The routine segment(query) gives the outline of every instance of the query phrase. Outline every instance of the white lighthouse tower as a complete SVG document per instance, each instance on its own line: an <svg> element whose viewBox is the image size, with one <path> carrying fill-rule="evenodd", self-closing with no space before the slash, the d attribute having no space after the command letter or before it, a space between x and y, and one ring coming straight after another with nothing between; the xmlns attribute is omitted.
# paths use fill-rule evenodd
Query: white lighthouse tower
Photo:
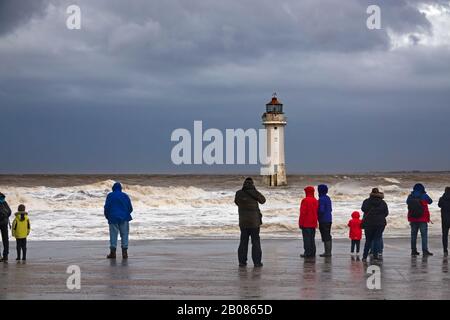
<svg viewBox="0 0 450 320"><path fill-rule="evenodd" d="M264 177L265 183L269 186L280 186L287 185L284 144L285 138L284 129L287 123L286 118L283 112L283 105L277 98L276 93L274 93L270 102L266 104L266 111L262 117L262 123L265 127L266 130L268 163L262 168L261 172Z"/></svg>

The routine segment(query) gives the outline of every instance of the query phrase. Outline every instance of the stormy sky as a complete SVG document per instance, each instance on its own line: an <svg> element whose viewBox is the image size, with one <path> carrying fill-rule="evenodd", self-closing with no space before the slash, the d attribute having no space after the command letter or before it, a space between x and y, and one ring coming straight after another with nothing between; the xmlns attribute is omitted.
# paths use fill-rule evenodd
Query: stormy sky
<svg viewBox="0 0 450 320"><path fill-rule="evenodd" d="M0 0L0 173L170 173L257 172L258 166L176 166L171 163L170 152L175 143L170 141L171 132L177 128L193 129L193 120L202 120L204 128L260 128L262 113L273 92L277 92L288 118L286 130L286 156L288 173L340 173L407 170L450 170L450 1L438 0L284 0L280 1L256 0L78 0ZM81 30L66 29L66 8L72 4L80 5L82 15ZM381 6L381 30L368 30L366 9L371 3Z"/></svg>

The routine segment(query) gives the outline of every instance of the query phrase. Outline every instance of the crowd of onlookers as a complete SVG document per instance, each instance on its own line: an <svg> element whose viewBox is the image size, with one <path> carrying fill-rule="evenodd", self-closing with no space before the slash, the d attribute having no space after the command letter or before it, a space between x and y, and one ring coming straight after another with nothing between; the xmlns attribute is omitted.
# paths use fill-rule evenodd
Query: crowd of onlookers
<svg viewBox="0 0 450 320"><path fill-rule="evenodd" d="M373 188L368 198L364 200L361 207L362 217L359 211L354 211L348 223L351 253L359 255L362 236L364 231L365 239L362 260L366 261L370 254L374 260L382 260L384 246L383 233L387 224L386 218L389 214L388 206L384 199L384 194L377 188ZM316 256L316 248L315 239L316 229L319 228L321 239L324 244L324 252L320 257L332 257L332 201L328 195L328 187L322 184L318 186L318 200L315 196L315 189L312 185L305 188L305 196L301 201L299 219L298 223L302 233L304 253L299 256L303 258L312 258ZM241 234L238 256L240 266L247 266L248 243L250 238L252 242L252 259L256 267L262 266L262 254L259 234L262 223L262 215L258 205L265 203L266 199L255 187L252 178L247 178L244 182L242 189L238 190L235 197L235 202L239 209L239 223ZM406 200L405 214L411 229L411 256L421 255L417 249L417 238L420 231L422 242L422 255L427 256L433 256L428 247L428 225L431 221L429 206L433 201L428 195L423 184L417 183ZM448 237L450 226L450 187L447 187L438 204L441 209L442 233L442 240L444 256L448 257Z"/></svg>

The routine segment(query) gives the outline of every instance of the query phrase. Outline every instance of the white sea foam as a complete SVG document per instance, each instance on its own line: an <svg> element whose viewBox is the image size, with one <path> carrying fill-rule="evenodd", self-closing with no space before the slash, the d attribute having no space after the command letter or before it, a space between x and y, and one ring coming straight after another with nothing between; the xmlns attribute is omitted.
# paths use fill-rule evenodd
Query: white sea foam
<svg viewBox="0 0 450 320"><path fill-rule="evenodd" d="M395 184L400 184L401 182L397 179L393 178L389 178L385 177L383 179L387 182Z"/></svg>
<svg viewBox="0 0 450 320"><path fill-rule="evenodd" d="M131 239L158 239L188 237L237 237L239 233L237 209L234 203L234 192L240 188L243 177L224 176L206 177L144 177L138 178L123 178L124 191L130 195L134 205ZM97 181L81 177L67 177L55 184L44 177L35 177L21 182L13 179L6 181L0 180L0 191L6 194L7 200L14 210L19 203L24 203L30 213L32 228L31 239L52 240L75 239L108 239L108 230L103 214L104 201L114 182L111 178ZM356 176L291 177L289 188L265 188L257 181L260 191L267 197L267 203L261 207L264 216L262 230L263 237L298 237L298 225L299 203L306 185L328 184L334 208L333 237L348 237L347 223L352 212L360 209L362 201L368 196L372 187L378 187L383 191L390 210L386 232L387 237L407 234L409 227L406 218L406 207L405 200L417 178L403 175L396 177ZM450 184L450 175L435 177L426 177L426 183L430 196L437 201L446 185ZM431 232L439 232L440 219L439 210L435 204L430 206L434 222Z"/></svg>

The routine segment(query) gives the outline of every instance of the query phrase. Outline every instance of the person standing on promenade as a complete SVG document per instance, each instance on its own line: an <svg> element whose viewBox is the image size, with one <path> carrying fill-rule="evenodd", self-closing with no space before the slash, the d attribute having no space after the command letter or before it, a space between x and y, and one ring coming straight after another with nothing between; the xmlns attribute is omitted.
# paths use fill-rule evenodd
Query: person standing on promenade
<svg viewBox="0 0 450 320"><path fill-rule="evenodd" d="M377 188L373 188L369 198L364 201L361 208L364 214L363 216L362 227L364 229L365 237L366 238L362 260L366 262L369 252L372 248L373 260L379 260L383 259L379 255L381 248L382 236L387 223L386 218L389 213L388 207L384 200L384 194Z"/></svg>
<svg viewBox="0 0 450 320"><path fill-rule="evenodd" d="M428 224L431 220L428 205L433 202L426 192L423 184L417 183L413 188L413 190L407 199L408 211L408 221L410 222L411 232L411 255L416 256L420 254L417 250L417 239L418 231L420 230L422 241L422 251L424 256L430 256L434 255L428 250Z"/></svg>
<svg viewBox="0 0 450 320"><path fill-rule="evenodd" d="M348 223L349 231L349 237L351 241L351 254L353 255L355 251L355 247L356 249L356 255L359 255L360 249L360 243L362 236L362 232L361 225L362 221L360 218L360 214L358 211L354 211L351 216L351 218Z"/></svg>
<svg viewBox="0 0 450 320"><path fill-rule="evenodd" d="M319 203L314 194L315 190L313 186L309 186L304 189L306 196L301 202L300 208L299 223L299 227L302 231L303 240L304 248L304 254L301 254L300 257L305 258L311 258L315 257L316 253L315 238L315 234L318 222L318 217Z"/></svg>
<svg viewBox="0 0 450 320"><path fill-rule="evenodd" d="M328 191L328 186L324 184L318 185L319 201L319 207L318 214L319 228L321 235L322 242L324 243L324 253L319 256L321 257L332 257L332 238L331 234L332 218L332 202L329 196L327 195Z"/></svg>
<svg viewBox="0 0 450 320"><path fill-rule="evenodd" d="M129 197L126 193L122 192L122 185L117 181L112 188L112 192L107 195L106 201L104 207L104 214L109 223L110 243L110 254L106 256L109 259L116 259L116 252L118 235L120 233L122 253L122 258L127 260L128 256L129 221L133 220L130 214L134 211Z"/></svg>
<svg viewBox="0 0 450 320"><path fill-rule="evenodd" d="M0 257L0 261L6 262L8 261L9 249L9 237L8 232L9 222L9 218L11 215L11 210L8 204L5 199L6 198L4 194L0 192L0 227L1 235L3 246L3 253L1 259Z"/></svg>
<svg viewBox="0 0 450 320"><path fill-rule="evenodd" d="M26 211L25 205L21 204L18 207L18 211L15 215L15 219L13 220L12 229L12 234L16 239L17 261L21 261L21 252L22 254L22 261L26 261L27 253L27 237L29 236L31 228L30 224L30 220Z"/></svg>
<svg viewBox="0 0 450 320"><path fill-rule="evenodd" d="M448 255L448 237L450 226L450 187L446 187L445 192L441 198L440 197L438 205L441 209L441 213L442 233L442 241L443 245L444 255L446 258Z"/></svg>
<svg viewBox="0 0 450 320"><path fill-rule="evenodd" d="M260 241L260 227L262 223L262 215L259 208L259 204L264 204L266 201L265 197L259 192L256 189L252 178L246 178L242 188L236 192L234 203L238 206L240 234L240 242L238 250L239 267L244 267L247 265L248 247L249 239L251 236L252 248L252 259L255 267L262 267L262 251Z"/></svg>

